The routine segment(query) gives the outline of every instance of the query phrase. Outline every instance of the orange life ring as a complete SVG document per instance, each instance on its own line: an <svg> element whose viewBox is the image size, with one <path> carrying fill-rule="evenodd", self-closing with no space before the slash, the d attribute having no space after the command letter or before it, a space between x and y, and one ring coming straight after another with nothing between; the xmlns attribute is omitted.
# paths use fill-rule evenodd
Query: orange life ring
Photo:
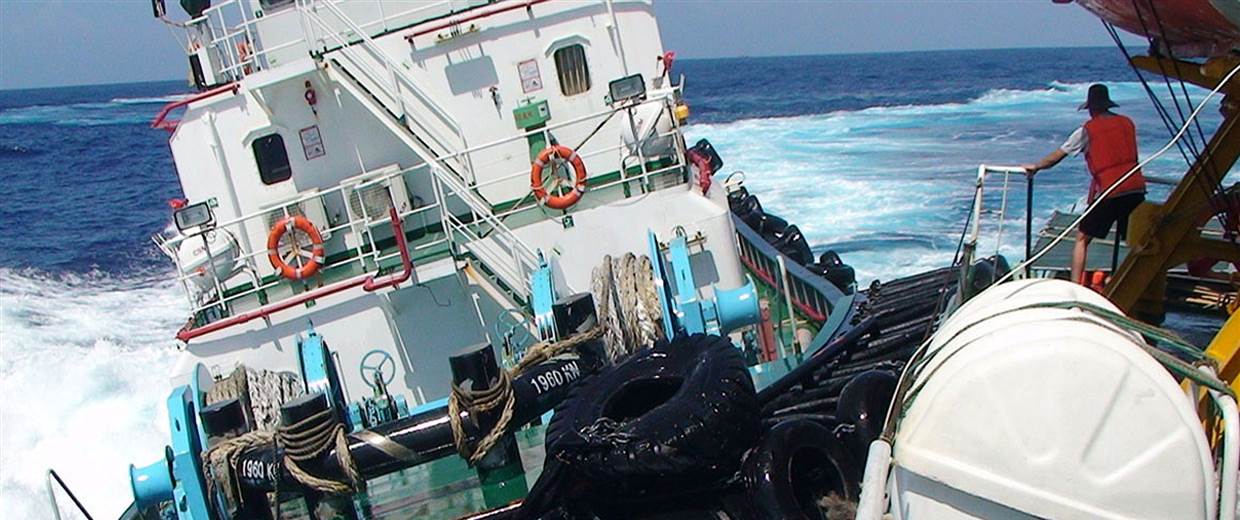
<svg viewBox="0 0 1240 520"><path fill-rule="evenodd" d="M267 244L269 262L283 277L294 280L301 280L314 275L325 260L325 252L322 238L314 224L304 216L298 215L285 217L276 222L269 234ZM294 237L290 253L296 254L292 258L303 258L296 268L280 255L280 242L284 235L295 228L306 234L310 238L311 248L307 256Z"/></svg>
<svg viewBox="0 0 1240 520"><path fill-rule="evenodd" d="M560 145L552 145L542 151L532 165L531 174L532 192L540 203L550 208L563 210L572 206L578 202L586 190L586 183L587 173L582 159L570 148ZM549 164L553 154L560 159L568 161L572 166L575 172L575 178L573 190L566 194L550 196L543 184L542 172L544 167Z"/></svg>

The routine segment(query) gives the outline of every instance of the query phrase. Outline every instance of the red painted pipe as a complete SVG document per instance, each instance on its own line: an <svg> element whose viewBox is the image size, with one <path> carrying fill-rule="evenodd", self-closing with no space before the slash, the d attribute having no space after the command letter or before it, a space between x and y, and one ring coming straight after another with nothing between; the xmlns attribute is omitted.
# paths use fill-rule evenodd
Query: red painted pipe
<svg viewBox="0 0 1240 520"><path fill-rule="evenodd" d="M304 303L308 301L328 296L360 285L369 293L380 289L397 285L409 279L414 271L401 223L396 210L392 208L390 212L393 229L401 256L403 270L399 273L394 273L378 280L372 275L363 275L325 287L303 293L289 299L224 319L196 328L184 327L176 334L176 338L183 342L207 334L251 321L257 318L264 318L272 314Z"/></svg>
<svg viewBox="0 0 1240 520"><path fill-rule="evenodd" d="M534 5L542 3L549 0L526 0L526 1L472 14L456 19L445 21L427 28L417 30L411 34L405 36L405 39L411 43L413 39L419 36L444 29L467 22L487 17L509 11L521 8L528 8Z"/></svg>
<svg viewBox="0 0 1240 520"><path fill-rule="evenodd" d="M236 93L239 88L238 84L234 82L217 88L188 97L184 99L169 103L162 108L153 121L151 127L156 128L163 129L171 132L175 130L179 121L166 121L167 116L175 109L186 106L191 103L227 92Z"/></svg>
<svg viewBox="0 0 1240 520"><path fill-rule="evenodd" d="M363 285L364 290L371 292L390 286L396 286L412 277L413 268L405 237L396 208L390 208L390 218L393 225L393 229L401 259L402 271L398 273L392 273L380 280L371 277L366 279Z"/></svg>

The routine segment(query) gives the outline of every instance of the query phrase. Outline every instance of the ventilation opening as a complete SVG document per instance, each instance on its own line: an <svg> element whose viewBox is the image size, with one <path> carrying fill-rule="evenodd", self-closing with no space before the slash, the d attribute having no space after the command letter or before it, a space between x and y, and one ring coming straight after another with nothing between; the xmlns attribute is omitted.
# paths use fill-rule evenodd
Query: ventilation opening
<svg viewBox="0 0 1240 520"><path fill-rule="evenodd" d="M609 399L603 410L603 416L618 422L623 422L643 415L671 399L681 387L684 379L669 377L665 378L634 380L625 385Z"/></svg>

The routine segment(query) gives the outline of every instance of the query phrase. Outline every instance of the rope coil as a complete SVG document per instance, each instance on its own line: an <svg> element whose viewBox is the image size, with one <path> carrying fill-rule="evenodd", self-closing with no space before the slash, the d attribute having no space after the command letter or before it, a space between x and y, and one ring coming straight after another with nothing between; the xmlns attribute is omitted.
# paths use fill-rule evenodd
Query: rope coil
<svg viewBox="0 0 1240 520"><path fill-rule="evenodd" d="M662 338L661 311L657 293L654 287L653 268L650 258L644 255L639 256L629 253L619 258L604 256L602 263L593 270L591 289L595 297L597 315L601 324L605 327L605 341L609 360L613 362L632 352L632 345L650 345Z"/></svg>

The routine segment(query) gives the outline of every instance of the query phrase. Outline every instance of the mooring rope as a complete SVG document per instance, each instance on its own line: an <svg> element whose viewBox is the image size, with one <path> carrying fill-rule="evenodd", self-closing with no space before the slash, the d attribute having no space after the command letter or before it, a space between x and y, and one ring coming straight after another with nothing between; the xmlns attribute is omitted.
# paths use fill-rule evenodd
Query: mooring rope
<svg viewBox="0 0 1240 520"><path fill-rule="evenodd" d="M661 313L657 292L654 286L652 262L648 256L629 253L620 258L604 257L602 262L593 270L591 287L596 303L596 313L605 329L605 340L609 361L614 362L640 346L650 345L662 338Z"/></svg>
<svg viewBox="0 0 1240 520"><path fill-rule="evenodd" d="M296 481L309 488L329 494L353 494L364 487L364 482L348 448L348 442L343 423L334 420L333 410L327 409L291 425L278 427L275 432L264 430L251 432L224 441L208 450L203 456L204 460L213 470L227 468L231 471L213 471L216 480L224 485L231 501L240 496L236 482L231 476L238 466L241 456L252 449L273 444L282 452L282 463ZM328 453L334 446L337 465L345 475L345 479L339 480L319 476L301 467L302 463L316 460ZM278 473L274 478L279 479Z"/></svg>
<svg viewBox="0 0 1240 520"><path fill-rule="evenodd" d="M459 454L472 465L481 460L494 446L506 432L515 408L512 380L530 368L567 352L582 344L603 337L603 329L600 325L558 342L542 342L531 347L511 371L502 370L495 384L484 390L476 391L462 388L456 384L452 385L448 403L448 412L455 446ZM469 411L471 417L500 407L504 407L495 423L485 436L471 447L461 417L461 411Z"/></svg>

